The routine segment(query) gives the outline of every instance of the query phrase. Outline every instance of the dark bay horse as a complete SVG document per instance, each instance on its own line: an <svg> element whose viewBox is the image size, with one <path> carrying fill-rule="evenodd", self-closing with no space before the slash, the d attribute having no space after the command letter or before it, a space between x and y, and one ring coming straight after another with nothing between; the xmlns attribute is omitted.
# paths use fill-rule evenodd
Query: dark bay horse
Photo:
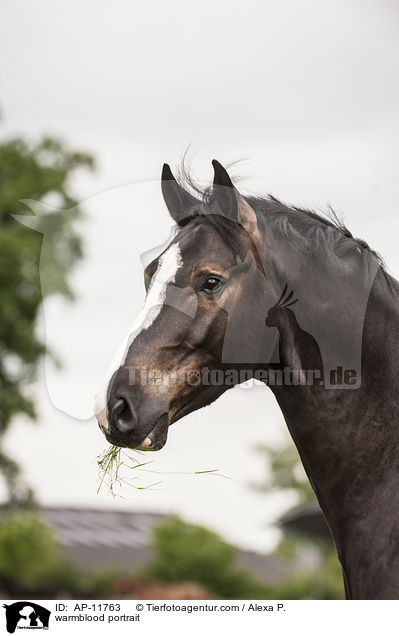
<svg viewBox="0 0 399 636"><path fill-rule="evenodd" d="M273 198L244 197L235 189L225 169L214 160L214 185L204 191L176 180L167 164L163 168L162 187L165 203L178 228L168 247L145 269L146 299L143 309L112 364L103 387L96 399L95 411L100 426L108 441L116 445L156 451L165 444L170 425L189 413L214 401L226 390L251 377L269 386L277 399L308 476L330 527L342 567L347 597L355 599L399 599L399 380L399 324L398 283L386 273L382 262L364 241L357 240L337 218L326 218L309 211L289 207Z"/></svg>

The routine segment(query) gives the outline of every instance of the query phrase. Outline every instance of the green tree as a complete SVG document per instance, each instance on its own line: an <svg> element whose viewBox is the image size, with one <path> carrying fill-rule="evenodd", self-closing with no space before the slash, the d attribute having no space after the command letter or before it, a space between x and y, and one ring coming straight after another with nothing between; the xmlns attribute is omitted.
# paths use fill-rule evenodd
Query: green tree
<svg viewBox="0 0 399 636"><path fill-rule="evenodd" d="M52 531L40 518L35 512L25 511L10 516L0 522L0 573L32 589L45 585L57 585L77 586L77 575L62 554Z"/></svg>
<svg viewBox="0 0 399 636"><path fill-rule="evenodd" d="M3 438L15 415L23 413L32 419L36 418L33 399L27 394L26 387L34 378L45 345L39 339L36 332L36 320L39 308L43 299L39 276L39 261L43 235L30 230L18 223L11 215L21 213L21 199L31 199L42 202L51 197L57 197L57 208L73 208L70 214L51 212L42 219L52 229L54 280L46 293L59 293L73 297L68 284L68 274L72 266L82 256L81 242L74 228L74 222L80 213L71 191L71 176L77 168L94 168L94 160L89 154L69 150L60 140L46 137L34 145L21 138L8 139L0 142L0 472L5 480L9 495L9 503L22 502L31 497L30 491L22 488L19 467L3 450Z"/></svg>
<svg viewBox="0 0 399 636"><path fill-rule="evenodd" d="M297 451L293 443L288 443L287 445L276 448L264 445L259 445L258 450L264 453L267 460L270 465L270 473L268 478L261 484L255 486L256 489L268 492L272 490L287 491L293 493L296 499L296 505L300 506L304 504L316 501L314 493L303 468Z"/></svg>
<svg viewBox="0 0 399 636"><path fill-rule="evenodd" d="M154 530L153 539L154 557L141 573L148 577L168 582L194 581L203 585L217 596L225 599L266 598L266 587L253 576L251 572L236 564L236 549L225 541L217 534L203 527L187 523L175 515L159 523Z"/></svg>

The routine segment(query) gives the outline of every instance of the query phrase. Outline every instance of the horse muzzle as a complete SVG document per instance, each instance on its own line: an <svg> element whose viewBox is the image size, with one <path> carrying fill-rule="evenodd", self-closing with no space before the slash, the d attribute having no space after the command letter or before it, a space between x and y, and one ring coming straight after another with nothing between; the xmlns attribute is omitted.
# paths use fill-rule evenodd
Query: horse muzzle
<svg viewBox="0 0 399 636"><path fill-rule="evenodd" d="M168 428L169 424L168 419L168 413L164 413L155 419L155 425L153 419L146 423L141 422L130 400L123 398L118 398L109 410L107 415L103 412L96 415L98 422L100 428L109 443L118 446L145 451L149 450L153 451L160 450L165 444L167 440Z"/></svg>

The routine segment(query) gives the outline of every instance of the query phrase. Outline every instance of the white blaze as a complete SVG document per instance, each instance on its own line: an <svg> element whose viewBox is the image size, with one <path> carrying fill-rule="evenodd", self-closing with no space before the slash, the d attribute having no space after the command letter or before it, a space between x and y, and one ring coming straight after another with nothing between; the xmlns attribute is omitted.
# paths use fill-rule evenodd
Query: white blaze
<svg viewBox="0 0 399 636"><path fill-rule="evenodd" d="M159 259L157 270L152 280L143 306L118 350L111 363L106 374L102 387L96 395L94 407L94 412L99 424L106 429L109 429L106 413L106 401L108 386L114 372L124 364L129 348L137 336L144 330L149 328L159 314L165 301L168 285L174 282L177 271L182 264L182 260L179 245L176 243L169 247Z"/></svg>

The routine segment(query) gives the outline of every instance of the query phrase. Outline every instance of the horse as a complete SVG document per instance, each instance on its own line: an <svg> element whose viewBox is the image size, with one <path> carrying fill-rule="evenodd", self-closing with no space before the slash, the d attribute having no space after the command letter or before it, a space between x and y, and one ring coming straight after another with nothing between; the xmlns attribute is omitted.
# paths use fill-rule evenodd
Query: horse
<svg viewBox="0 0 399 636"><path fill-rule="evenodd" d="M155 452L165 445L170 425L215 400L227 390L251 376L273 391L331 532L342 568L347 599L399 599L399 432L397 423L399 414L399 327L398 282L388 274L382 259L362 240L355 238L336 214L321 215L309 210L288 206L270 195L265 197L241 195L224 167L215 160L213 185L202 189L184 172L176 179L167 163L163 166L161 184L164 202L177 228L167 248L145 268L146 299L143 308L112 363L95 401L95 413L101 430L111 444Z"/></svg>

